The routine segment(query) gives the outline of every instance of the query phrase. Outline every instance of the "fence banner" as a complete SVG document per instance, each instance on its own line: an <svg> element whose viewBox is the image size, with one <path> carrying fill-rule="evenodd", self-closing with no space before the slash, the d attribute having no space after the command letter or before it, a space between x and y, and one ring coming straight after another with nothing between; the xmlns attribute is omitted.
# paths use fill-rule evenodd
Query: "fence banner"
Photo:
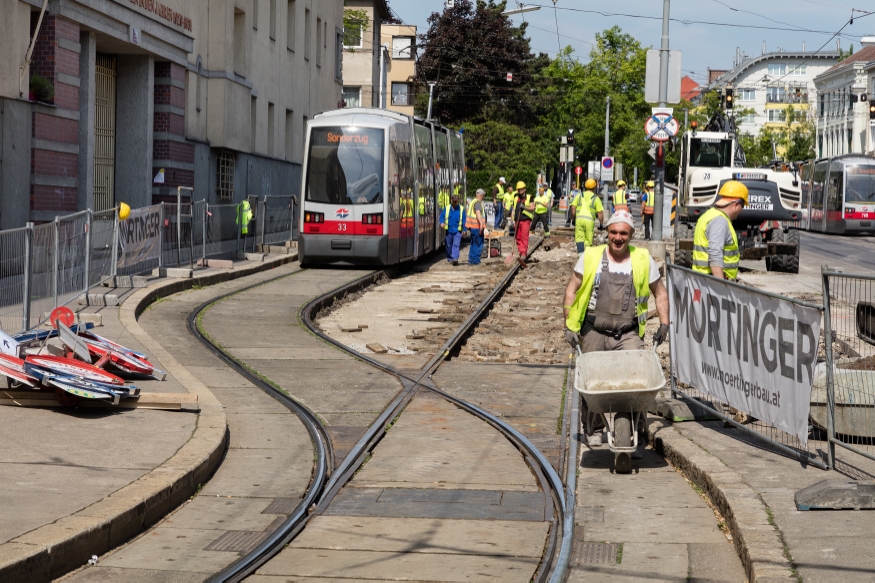
<svg viewBox="0 0 875 583"><path fill-rule="evenodd" d="M819 310L767 295L684 270L670 268L669 292L671 309L671 343L678 381L691 385L721 401L797 437L803 444L807 444L810 397L821 329L821 314Z"/></svg>
<svg viewBox="0 0 875 583"><path fill-rule="evenodd" d="M128 218L120 222L119 229L119 247L118 268L133 266L145 260L157 258L161 251L159 243L160 239L161 208L159 204L131 210Z"/></svg>

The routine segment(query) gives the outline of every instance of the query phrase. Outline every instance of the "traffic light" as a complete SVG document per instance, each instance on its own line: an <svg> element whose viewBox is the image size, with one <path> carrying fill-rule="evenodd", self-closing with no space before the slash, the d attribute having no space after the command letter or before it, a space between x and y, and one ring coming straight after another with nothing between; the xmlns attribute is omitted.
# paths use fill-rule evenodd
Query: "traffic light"
<svg viewBox="0 0 875 583"><path fill-rule="evenodd" d="M575 130L573 128L569 128L567 132L567 144L569 145L573 145L574 141L574 134Z"/></svg>
<svg viewBox="0 0 875 583"><path fill-rule="evenodd" d="M661 142L657 147L656 154L656 166L660 168L664 166L664 148Z"/></svg>
<svg viewBox="0 0 875 583"><path fill-rule="evenodd" d="M870 120L875 120L875 99L871 99L868 103L869 117Z"/></svg>
<svg viewBox="0 0 875 583"><path fill-rule="evenodd" d="M730 88L725 88L725 105L726 109L732 109L734 100L734 90Z"/></svg>

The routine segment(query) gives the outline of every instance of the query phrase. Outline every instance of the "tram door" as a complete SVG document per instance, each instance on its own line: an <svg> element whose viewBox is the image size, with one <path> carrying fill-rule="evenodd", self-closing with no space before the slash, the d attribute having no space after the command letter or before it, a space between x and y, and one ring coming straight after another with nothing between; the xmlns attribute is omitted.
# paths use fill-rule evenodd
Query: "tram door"
<svg viewBox="0 0 875 583"><path fill-rule="evenodd" d="M389 203L391 215L396 199L399 217L398 242L398 255L400 260L409 259L415 257L416 223L416 206L413 187L414 179L410 129L407 124L395 124L390 126L389 169L389 182L392 193ZM394 234L390 233L390 240Z"/></svg>
<svg viewBox="0 0 875 583"><path fill-rule="evenodd" d="M440 246L439 236L440 230L435 208L434 168L432 162L432 138L430 129L419 125L414 125L414 144L417 182L416 187L419 199L422 200L423 218L427 217L430 224L424 238L423 252L430 252Z"/></svg>
<svg viewBox="0 0 875 583"><path fill-rule="evenodd" d="M450 180L451 161L449 150L448 138L445 130L438 126L433 126L433 132L435 159L435 187L437 190L437 199L441 203L435 206L439 207L448 204L451 199L452 187ZM463 207L466 203L465 199L461 198L460 203Z"/></svg>

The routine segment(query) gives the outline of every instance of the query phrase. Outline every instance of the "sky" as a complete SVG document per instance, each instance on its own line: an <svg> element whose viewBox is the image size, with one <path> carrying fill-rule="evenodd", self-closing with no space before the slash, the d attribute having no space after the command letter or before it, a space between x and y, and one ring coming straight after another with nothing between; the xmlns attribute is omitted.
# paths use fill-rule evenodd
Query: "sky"
<svg viewBox="0 0 875 583"><path fill-rule="evenodd" d="M670 48L682 51L682 71L701 84L707 82L707 69L728 69L732 67L736 47L751 56L761 55L763 40L769 53L781 47L787 51L800 51L805 41L806 51L835 50L837 38L845 51L853 44L855 52L860 49L860 37L875 36L875 14L855 11L853 24L849 23L854 3L875 11L875 2L855 0L672 0L670 11ZM586 62L597 32L617 25L648 48L660 48L663 2L659 0L557 0L555 12L550 0L530 0L523 4L542 6L541 10L509 17L518 24L525 18L533 52L544 52L554 58L560 45L570 45L579 61ZM389 0L390 7L403 22L419 26L418 33L426 32L429 14L443 10L445 0ZM515 0L508 0L508 9L517 7ZM723 26L703 22L737 25ZM839 37L832 36L841 30Z"/></svg>

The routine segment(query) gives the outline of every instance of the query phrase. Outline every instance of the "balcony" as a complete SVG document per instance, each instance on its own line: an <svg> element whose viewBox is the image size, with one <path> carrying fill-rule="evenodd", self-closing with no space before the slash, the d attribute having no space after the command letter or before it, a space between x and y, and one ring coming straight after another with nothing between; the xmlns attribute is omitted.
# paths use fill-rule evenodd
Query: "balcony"
<svg viewBox="0 0 875 583"><path fill-rule="evenodd" d="M807 92L787 91L789 92L781 92L767 93L766 98L766 103L785 104L808 104L809 102Z"/></svg>

